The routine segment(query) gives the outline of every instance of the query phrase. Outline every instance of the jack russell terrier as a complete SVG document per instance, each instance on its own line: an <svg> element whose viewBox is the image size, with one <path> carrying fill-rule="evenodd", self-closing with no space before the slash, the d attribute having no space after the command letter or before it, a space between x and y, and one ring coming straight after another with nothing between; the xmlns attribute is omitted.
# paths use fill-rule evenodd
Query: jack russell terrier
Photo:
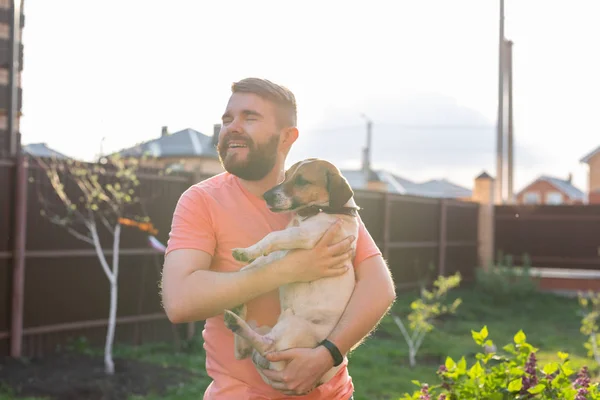
<svg viewBox="0 0 600 400"><path fill-rule="evenodd" d="M312 249L337 219L341 219L342 223L336 242L353 235L352 251L354 253L359 230L357 206L353 198L354 193L346 180L334 165L321 159L310 158L295 164L286 171L284 181L262 195L272 212L293 212L294 216L286 229L272 232L255 244L247 248L233 250L233 256L236 260L250 263L242 269L266 264L282 258L292 249ZM334 356L334 366L319 380L318 385L325 383L336 374L342 361L341 354L330 348L326 338L337 324L349 301L355 286L354 270L349 260L347 272L341 275L321 279L307 283L299 282L285 285L279 288L279 293L281 312L277 323L271 328L267 326L255 327L245 322L246 308L244 304L232 310L225 310L224 317L226 326L235 333L235 359L251 357L264 381L271 386L270 380L261 373L261 368L282 371L286 363L282 361L272 363L265 358L266 353L300 347L311 348L324 344Z"/></svg>

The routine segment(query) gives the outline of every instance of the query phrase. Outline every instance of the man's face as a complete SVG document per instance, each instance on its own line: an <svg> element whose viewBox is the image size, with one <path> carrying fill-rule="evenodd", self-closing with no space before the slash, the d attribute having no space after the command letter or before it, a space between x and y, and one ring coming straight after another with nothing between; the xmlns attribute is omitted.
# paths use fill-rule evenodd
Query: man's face
<svg viewBox="0 0 600 400"><path fill-rule="evenodd" d="M279 149L280 135L276 117L276 106L256 95L248 93L234 93L230 98L222 118L222 125L217 148L220 160L226 171L243 179L252 181L264 178L273 168L276 162Z"/></svg>

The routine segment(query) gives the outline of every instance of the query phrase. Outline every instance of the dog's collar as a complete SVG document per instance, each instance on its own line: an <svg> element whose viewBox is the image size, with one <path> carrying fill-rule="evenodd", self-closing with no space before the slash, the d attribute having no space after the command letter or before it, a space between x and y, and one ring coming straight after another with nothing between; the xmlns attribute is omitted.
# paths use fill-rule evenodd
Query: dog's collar
<svg viewBox="0 0 600 400"><path fill-rule="evenodd" d="M335 208L324 206L319 206L315 205L303 209L298 211L297 214L305 219L309 218L322 212L329 214L340 214L352 216L356 217L358 215L357 212L360 209L357 207L343 207Z"/></svg>

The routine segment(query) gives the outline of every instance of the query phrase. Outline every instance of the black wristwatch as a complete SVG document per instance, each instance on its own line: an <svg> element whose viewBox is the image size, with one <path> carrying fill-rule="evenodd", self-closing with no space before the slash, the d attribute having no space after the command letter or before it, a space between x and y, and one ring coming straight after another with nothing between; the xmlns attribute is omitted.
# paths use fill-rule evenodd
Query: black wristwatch
<svg viewBox="0 0 600 400"><path fill-rule="evenodd" d="M343 361L343 357L338 348L333 343L326 339L319 344L323 346L328 350L332 357L334 361L334 366L339 366Z"/></svg>

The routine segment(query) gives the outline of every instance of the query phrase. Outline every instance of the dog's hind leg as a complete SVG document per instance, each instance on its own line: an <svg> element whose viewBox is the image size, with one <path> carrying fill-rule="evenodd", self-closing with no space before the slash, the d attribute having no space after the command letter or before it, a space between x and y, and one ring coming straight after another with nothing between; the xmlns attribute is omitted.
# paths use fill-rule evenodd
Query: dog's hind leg
<svg viewBox="0 0 600 400"><path fill-rule="evenodd" d="M250 343L244 338L234 333L234 340L235 358L239 360L244 359L248 357L252 354L252 347ZM231 310L241 318L245 320L247 312L247 308L245 304L236 307ZM254 326L251 327L254 328Z"/></svg>
<svg viewBox="0 0 600 400"><path fill-rule="evenodd" d="M262 335L254 330L248 323L233 312L229 310L225 310L224 315L224 319L225 325L239 337L246 340L249 344L261 354L264 355L275 343L273 339L265 335Z"/></svg>

